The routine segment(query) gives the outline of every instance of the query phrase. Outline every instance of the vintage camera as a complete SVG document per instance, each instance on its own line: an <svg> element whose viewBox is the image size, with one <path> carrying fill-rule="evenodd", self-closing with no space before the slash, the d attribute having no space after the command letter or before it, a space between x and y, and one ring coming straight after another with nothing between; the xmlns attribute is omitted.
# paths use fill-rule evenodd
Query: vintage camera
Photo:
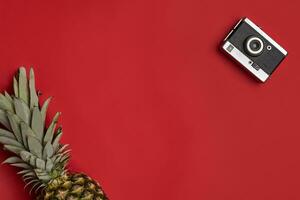
<svg viewBox="0 0 300 200"><path fill-rule="evenodd" d="M287 55L287 51L283 48L270 37L256 25L251 21L247 18L244 18L239 21L224 40L222 44L222 49L231 56L261 81L265 82L278 66Z"/></svg>

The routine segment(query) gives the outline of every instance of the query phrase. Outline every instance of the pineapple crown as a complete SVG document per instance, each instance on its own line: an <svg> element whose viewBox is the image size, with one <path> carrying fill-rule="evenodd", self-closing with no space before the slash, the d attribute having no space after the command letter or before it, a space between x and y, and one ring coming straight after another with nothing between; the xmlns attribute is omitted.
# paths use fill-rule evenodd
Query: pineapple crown
<svg viewBox="0 0 300 200"><path fill-rule="evenodd" d="M0 94L0 122L3 126L0 130L0 143L4 144L4 149L13 153L14 155L10 157L3 162L22 169L17 173L22 175L23 180L27 183L25 187L31 185L31 191L35 190L36 192L46 186L48 182L61 175L66 173L66 166L70 157L69 154L68 145L60 145L60 139L63 133L61 127L56 128L58 119L60 112L56 113L51 122L46 128L45 121L48 107L51 97L46 100L41 107L39 104L39 100L35 85L34 71L31 67L29 77L28 79L26 75L26 71L24 67L20 67L16 75L13 80L13 88L14 94L9 95L6 91L4 94Z"/></svg>

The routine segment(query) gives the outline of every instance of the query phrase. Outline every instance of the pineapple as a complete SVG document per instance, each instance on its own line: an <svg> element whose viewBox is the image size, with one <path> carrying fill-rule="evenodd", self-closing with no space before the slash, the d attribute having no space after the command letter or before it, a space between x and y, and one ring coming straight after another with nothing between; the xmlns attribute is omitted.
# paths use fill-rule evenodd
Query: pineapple
<svg viewBox="0 0 300 200"><path fill-rule="evenodd" d="M6 92L0 95L0 122L4 128L0 128L0 143L4 145L4 149L11 152L14 155L2 162L20 168L19 174L21 175L27 186L31 187L30 192L35 191L37 200L106 200L108 199L100 186L97 182L86 175L81 173L73 173L68 171L66 167L70 157L68 145L59 143L63 132L61 127L56 128L58 119L60 112L56 113L51 123L46 128L45 121L48 106L51 98L49 98L40 106L37 92L35 88L35 83L34 72L31 67L29 77L27 79L25 67L21 67L13 80L13 88L14 94L11 95Z"/></svg>

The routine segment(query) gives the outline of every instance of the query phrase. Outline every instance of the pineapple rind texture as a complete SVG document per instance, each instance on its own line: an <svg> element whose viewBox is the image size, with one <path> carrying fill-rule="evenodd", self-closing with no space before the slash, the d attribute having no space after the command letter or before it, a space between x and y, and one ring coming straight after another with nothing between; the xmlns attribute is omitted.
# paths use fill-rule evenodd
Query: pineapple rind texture
<svg viewBox="0 0 300 200"><path fill-rule="evenodd" d="M14 93L10 95L6 92L0 95L0 124L5 128L0 128L0 144L4 144L4 149L16 155L10 157L3 162L22 169L17 173L21 175L26 184L25 188L30 186L30 194L33 190L38 194L42 194L36 199L41 200L70 200L74 199L91 200L105 200L107 199L100 186L94 180L83 174L69 174L66 168L70 157L70 151L67 144L63 145L59 143L63 132L61 127L56 128L60 112L57 112L48 126L46 127L45 122L47 111L51 98L49 98L40 106L38 94L35 87L34 69L30 68L29 77L27 77L25 67L20 67L18 73L13 80L13 89Z"/></svg>
<svg viewBox="0 0 300 200"><path fill-rule="evenodd" d="M35 200L108 200L108 199L100 186L97 182L86 175L81 173L77 173L75 174L66 174L50 181L46 187L42 192Z"/></svg>

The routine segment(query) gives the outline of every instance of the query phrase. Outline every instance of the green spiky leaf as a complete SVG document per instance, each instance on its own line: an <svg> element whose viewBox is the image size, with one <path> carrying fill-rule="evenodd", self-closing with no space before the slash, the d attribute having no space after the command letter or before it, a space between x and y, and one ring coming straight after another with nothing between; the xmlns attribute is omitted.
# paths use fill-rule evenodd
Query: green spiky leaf
<svg viewBox="0 0 300 200"><path fill-rule="evenodd" d="M14 95L17 97L19 97L19 87L18 82L15 76L13 79L13 83Z"/></svg>
<svg viewBox="0 0 300 200"><path fill-rule="evenodd" d="M0 136L0 143L4 145L9 145L17 147L23 148L23 145L14 139L12 139L8 137Z"/></svg>
<svg viewBox="0 0 300 200"><path fill-rule="evenodd" d="M35 166L36 165L36 161L37 157L33 155L31 156L30 157L29 163L31 166Z"/></svg>
<svg viewBox="0 0 300 200"><path fill-rule="evenodd" d="M43 152L43 159L46 160L48 158L52 157L54 152L54 150L52 145L50 141L45 145Z"/></svg>
<svg viewBox="0 0 300 200"><path fill-rule="evenodd" d="M19 84L18 87L19 85L19 98L20 98L28 105L29 100L28 87L28 82L26 74L26 71L24 67L20 67L19 72L18 80Z"/></svg>
<svg viewBox="0 0 300 200"><path fill-rule="evenodd" d="M23 151L23 148L18 147L10 145L4 145L4 149L16 154L19 155L20 152Z"/></svg>
<svg viewBox="0 0 300 200"><path fill-rule="evenodd" d="M30 181L24 186L24 190L25 189L29 186L35 183L38 183L40 181L36 179L35 179Z"/></svg>
<svg viewBox="0 0 300 200"><path fill-rule="evenodd" d="M43 183L39 183L41 184L37 187L36 188L34 191L35 191L35 195L36 194L41 190L42 190L47 186ZM34 188L32 188L30 192L31 193L32 192Z"/></svg>
<svg viewBox="0 0 300 200"><path fill-rule="evenodd" d="M4 93L6 98L7 99L11 102L13 102L13 100L11 96L5 91Z"/></svg>
<svg viewBox="0 0 300 200"><path fill-rule="evenodd" d="M70 145L66 144L64 145L60 145L59 150L58 149L57 154L63 153L63 152L67 151L67 147Z"/></svg>
<svg viewBox="0 0 300 200"><path fill-rule="evenodd" d="M40 180L47 181L51 180L51 176L46 172L44 170L38 169L36 169L34 170L37 176Z"/></svg>
<svg viewBox="0 0 300 200"><path fill-rule="evenodd" d="M34 154L32 154L29 152L25 151L21 151L20 153L20 157L21 157L23 161L27 162L31 161L30 160L33 155Z"/></svg>
<svg viewBox="0 0 300 200"><path fill-rule="evenodd" d="M15 164L10 164L13 166L26 169L31 169L31 166L25 163L13 163Z"/></svg>
<svg viewBox="0 0 300 200"><path fill-rule="evenodd" d="M40 169L45 170L46 166L46 165L45 161L39 158L37 158L36 161L36 167Z"/></svg>
<svg viewBox="0 0 300 200"><path fill-rule="evenodd" d="M46 165L46 171L50 172L53 168L54 165L53 164L52 160L49 158L47 158Z"/></svg>
<svg viewBox="0 0 300 200"><path fill-rule="evenodd" d="M32 129L36 135L40 142L41 141L43 140L44 130L44 122L43 124L41 113L38 107L34 107L33 110L32 117L32 121L31 125Z"/></svg>
<svg viewBox="0 0 300 200"><path fill-rule="evenodd" d="M15 139L15 137L13 133L4 129L1 129L0 127L0 136L9 137L7 138Z"/></svg>
<svg viewBox="0 0 300 200"><path fill-rule="evenodd" d="M30 117L31 113L29 108L27 104L22 100L17 98L13 98L15 99L13 100L16 113L17 116L22 120L28 124L30 123Z"/></svg>
<svg viewBox="0 0 300 200"><path fill-rule="evenodd" d="M42 158L42 150L43 148L41 144L38 139L37 139L34 137L29 136L28 139L28 144L30 152L35 155L39 158Z"/></svg>
<svg viewBox="0 0 300 200"><path fill-rule="evenodd" d="M47 130L45 134L44 141L45 144L48 143L48 142L53 140L55 130L58 118L59 117L61 113L59 112L57 112L55 116L54 116L52 121Z"/></svg>
<svg viewBox="0 0 300 200"><path fill-rule="evenodd" d="M59 162L64 162L69 160L70 156L69 154L67 154L63 155L60 159Z"/></svg>
<svg viewBox="0 0 300 200"><path fill-rule="evenodd" d="M30 70L29 83L30 99L30 107L31 109L36 106L40 106L38 104L38 97L35 86L35 78L34 71L31 67Z"/></svg>
<svg viewBox="0 0 300 200"><path fill-rule="evenodd" d="M24 161L18 157L14 156L12 157L10 157L4 161L3 160L3 164L10 164L17 163L21 163Z"/></svg>
<svg viewBox="0 0 300 200"><path fill-rule="evenodd" d="M0 122L3 126L9 130L11 130L10 124L8 119L7 116L6 111L0 110Z"/></svg>
<svg viewBox="0 0 300 200"><path fill-rule="evenodd" d="M22 176L23 178L28 177L36 177L35 173L32 171L30 171L26 173Z"/></svg>
<svg viewBox="0 0 300 200"><path fill-rule="evenodd" d="M22 137L19 125L18 117L13 114L9 112L6 112L7 114L8 119L13 132L17 140L17 141L22 142Z"/></svg>
<svg viewBox="0 0 300 200"><path fill-rule="evenodd" d="M23 144L26 150L27 149L28 149L27 133L26 130L27 132L27 126L25 122L22 122L20 123L21 133Z"/></svg>
<svg viewBox="0 0 300 200"><path fill-rule="evenodd" d="M50 102L52 98L53 97L49 97L44 103L41 109L41 113L43 122L45 123L47 112Z"/></svg>
<svg viewBox="0 0 300 200"><path fill-rule="evenodd" d="M35 134L32 130L26 123L22 122L20 124L22 135L23 133L26 137L26 138L30 136L32 137L36 137L37 138Z"/></svg>
<svg viewBox="0 0 300 200"><path fill-rule="evenodd" d="M58 129L52 144L53 148L55 152L59 150L59 142L61 138L63 133L61 128Z"/></svg>
<svg viewBox="0 0 300 200"><path fill-rule="evenodd" d="M12 102L11 102L2 94L0 94L0 109L9 111L13 112L14 110Z"/></svg>
<svg viewBox="0 0 300 200"><path fill-rule="evenodd" d="M36 182L38 183L33 184L29 192L30 196L31 195L33 190L36 188L36 191L44 185L40 182Z"/></svg>
<svg viewBox="0 0 300 200"><path fill-rule="evenodd" d="M22 170L17 173L18 175L22 175L32 171L32 170L25 169L23 170Z"/></svg>

